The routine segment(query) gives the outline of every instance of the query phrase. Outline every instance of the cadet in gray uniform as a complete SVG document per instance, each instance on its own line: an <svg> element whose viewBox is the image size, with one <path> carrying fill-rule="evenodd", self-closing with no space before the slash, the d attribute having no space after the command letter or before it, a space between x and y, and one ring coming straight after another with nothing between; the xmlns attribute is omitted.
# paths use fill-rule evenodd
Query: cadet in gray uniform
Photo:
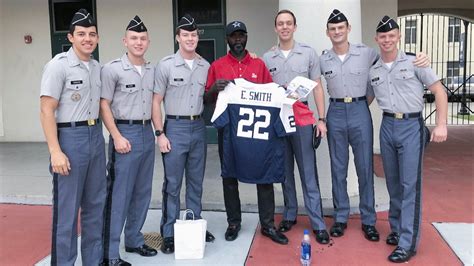
<svg viewBox="0 0 474 266"><path fill-rule="evenodd" d="M332 50L325 50L320 58L321 72L325 77L330 98L330 103L327 116L328 138L328 143L331 162L332 184L332 192L334 208L334 224L330 230L330 234L335 237L343 236L349 216L350 206L347 190L347 177L349 154L349 145L352 147L359 185L360 209L362 221L362 229L366 238L372 241L379 241L379 235L375 227L376 215L374 204L373 155L373 128L371 116L368 106L373 99L373 90L367 90L368 72L371 65L377 60L378 56L375 50L362 44L352 44L348 42L348 34L351 29L347 19L343 13L336 9L329 16L326 33L333 45Z"/></svg>
<svg viewBox="0 0 474 266"><path fill-rule="evenodd" d="M144 244L144 239L141 230L146 218L151 197L152 183L155 154L154 136L151 121L152 99L154 83L154 67L144 59L144 55L149 45L149 37L146 27L139 17L135 16L127 26L123 42L128 51L123 56L106 64L102 69L101 115L105 125L110 133L108 162L107 166L108 172L107 178L108 184L107 202L105 211L104 234L104 264L111 265L130 265L128 262L121 260L119 250L121 233L126 222L124 233L125 247L126 252L135 252L143 256L156 256L156 250Z"/></svg>
<svg viewBox="0 0 474 266"><path fill-rule="evenodd" d="M296 221L298 207L294 176L294 158L296 158L302 185L305 205L316 239L320 243L325 244L329 242L329 238L323 218L321 199L317 170L315 152L312 146L313 126L314 121L313 114L305 107L308 111L303 115L295 109L296 134L287 138L286 159L286 181L282 184L285 204L282 221L279 227L280 232L289 231ZM296 18L290 10L280 10L275 18L275 29L279 38L279 45L271 49L263 55L263 59L272 76L273 81L285 87L295 76L302 76L317 81L318 85L314 88L313 93L320 122L316 126L319 134L324 138L326 131L324 112L324 94L320 82L320 74L319 59L314 49L305 44L296 42L293 38L293 34L296 30Z"/></svg>
<svg viewBox="0 0 474 266"><path fill-rule="evenodd" d="M197 26L192 16L186 15L179 21L176 31L176 40L179 45L179 50L174 54L163 58L156 67L155 76L155 83L153 101L153 121L158 144L163 157L164 173L161 230L161 234L164 239L161 250L165 254L174 253L174 223L179 216L180 208L180 191L184 173L186 177L186 208L193 211L195 219L201 218L201 210L202 186L204 177L207 149L205 124L201 115L203 111L203 98L209 63L195 52L198 42ZM163 125L161 106L163 101L166 115L165 122ZM206 242L214 241L214 236L206 231Z"/></svg>
<svg viewBox="0 0 474 266"><path fill-rule="evenodd" d="M102 259L102 228L106 191L105 149L101 123L99 123L100 77L100 64L95 60L91 59L91 55L97 46L98 40L97 27L92 17L85 9L81 9L73 16L67 36L72 45L68 52L58 54L50 61L45 66L41 82L40 115L42 125L51 157L50 170L53 176L53 213L51 265L74 265L77 255L77 229L78 211L81 207L81 246L82 264L87 265L98 265Z"/></svg>
<svg viewBox="0 0 474 266"><path fill-rule="evenodd" d="M437 113L436 118L436 126L431 135L431 141L438 142L446 141L447 135L447 96L438 78L432 69L415 67L412 62L416 58L397 49L397 45L400 39L399 27L395 21L386 15L378 24L375 41L379 44L381 58L370 69L369 78L379 105L384 112L380 132L380 144L384 170L390 198L389 220L392 233L387 237L387 244L398 245L388 258L391 262L407 262L416 252L419 241L421 221L422 162L425 138L422 112L424 105L424 84L435 96Z"/></svg>

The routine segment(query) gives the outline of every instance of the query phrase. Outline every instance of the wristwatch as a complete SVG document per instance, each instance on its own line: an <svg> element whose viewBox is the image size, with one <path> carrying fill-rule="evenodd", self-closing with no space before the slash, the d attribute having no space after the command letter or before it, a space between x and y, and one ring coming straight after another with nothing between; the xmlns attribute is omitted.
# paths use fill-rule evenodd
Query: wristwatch
<svg viewBox="0 0 474 266"><path fill-rule="evenodd" d="M318 120L323 122L326 123L326 118L319 118Z"/></svg>
<svg viewBox="0 0 474 266"><path fill-rule="evenodd" d="M157 137L163 134L165 132L162 130L156 130L155 132L155 136L157 136Z"/></svg>

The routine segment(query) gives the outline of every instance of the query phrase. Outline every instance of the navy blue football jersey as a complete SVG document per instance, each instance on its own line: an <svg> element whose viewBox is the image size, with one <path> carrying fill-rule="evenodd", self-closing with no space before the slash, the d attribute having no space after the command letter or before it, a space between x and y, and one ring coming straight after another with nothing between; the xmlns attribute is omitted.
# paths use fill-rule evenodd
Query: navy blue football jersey
<svg viewBox="0 0 474 266"><path fill-rule="evenodd" d="M255 84L237 78L236 84L230 83L225 90L220 92L217 100L216 107L211 122L218 128L223 128L223 158L221 167L222 177L235 177L241 182L258 184L279 183L284 182L285 136L296 131L292 106L295 101L286 97L284 88L275 83L261 84Z"/></svg>

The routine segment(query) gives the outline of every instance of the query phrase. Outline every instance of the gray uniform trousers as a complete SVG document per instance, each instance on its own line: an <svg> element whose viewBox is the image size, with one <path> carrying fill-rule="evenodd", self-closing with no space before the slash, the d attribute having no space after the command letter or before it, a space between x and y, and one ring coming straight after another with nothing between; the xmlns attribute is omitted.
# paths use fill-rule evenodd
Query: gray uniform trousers
<svg viewBox="0 0 474 266"><path fill-rule="evenodd" d="M105 147L102 132L102 123L92 126L86 126L62 128L58 128L58 139L62 150L68 158L71 165L71 169L68 176L62 176L58 174L53 174L53 217L52 240L51 265L74 265L77 255L77 230L78 210L81 209L81 252L83 265L98 265L102 259L102 235L103 213L105 203L106 191Z"/></svg>
<svg viewBox="0 0 474 266"><path fill-rule="evenodd" d="M166 119L164 129L165 133L171 144L171 151L162 155L165 174L162 191L163 197L162 206L161 235L164 237L174 237L174 224L180 213L180 192L184 173L186 176L186 193L185 200L186 208L193 210L195 219L200 219L202 206L201 203L202 193L202 189L207 151L206 134L206 129L203 118L196 120L174 119Z"/></svg>
<svg viewBox="0 0 474 266"><path fill-rule="evenodd" d="M359 208L361 213L362 223L368 225L374 225L376 221L376 214L374 204L373 151L373 127L370 113L366 100L349 103L339 102L331 102L329 107L327 116L328 142L330 156L332 179L332 190L335 222L347 223L349 217L350 205L347 189L347 177L349 158L349 145L351 145L354 156L354 162L358 178L359 190Z"/></svg>
<svg viewBox="0 0 474 266"><path fill-rule="evenodd" d="M380 133L380 140L381 152L388 191L390 196L389 221L392 232L396 232L400 234L400 239L398 245L406 250L415 251L419 242L421 219L422 163L424 145L423 122L422 118L412 118L400 120L393 118L384 116L382 122Z"/></svg>
<svg viewBox="0 0 474 266"><path fill-rule="evenodd" d="M120 258L119 248L120 244L120 236L124 228L124 234L125 246L134 248L144 245L144 238L141 232L140 232L146 219L151 197L155 152L155 140L151 124L144 125L118 124L117 126L120 132L131 144L131 151L125 154L121 154L115 151L113 138L110 136L109 147L109 160L107 166L108 173L107 177L108 185L107 202L105 210L104 233L104 258L111 259Z"/></svg>
<svg viewBox="0 0 474 266"><path fill-rule="evenodd" d="M294 171L294 158L296 158L298 168L301 180L305 206L307 212L313 229L318 230L322 230L326 228L323 218L322 204L317 171L315 151L312 146L312 139L313 129L311 124L307 126L296 126L296 133L287 137L286 141L285 164L286 162L285 173L285 181L282 185L284 198L284 206L283 219L288 220L296 220L297 216L298 204L296 194Z"/></svg>

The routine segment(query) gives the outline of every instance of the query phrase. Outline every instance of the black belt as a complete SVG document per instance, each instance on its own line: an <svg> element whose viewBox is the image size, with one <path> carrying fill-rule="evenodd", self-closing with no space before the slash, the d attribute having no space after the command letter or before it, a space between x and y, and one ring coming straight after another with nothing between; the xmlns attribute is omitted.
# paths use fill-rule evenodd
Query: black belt
<svg viewBox="0 0 474 266"><path fill-rule="evenodd" d="M116 124L120 124L139 125L147 125L151 124L151 119L143 120L122 120L119 119L115 120Z"/></svg>
<svg viewBox="0 0 474 266"><path fill-rule="evenodd" d="M166 118L169 119L173 119L180 120L178 119L191 120L196 120L201 118L201 115L184 116L178 115L180 116L172 115L166 115Z"/></svg>
<svg viewBox="0 0 474 266"><path fill-rule="evenodd" d="M391 117L397 119L403 119L414 118L418 118L422 116L422 112L408 113L395 113L383 112L383 115L386 116Z"/></svg>
<svg viewBox="0 0 474 266"><path fill-rule="evenodd" d="M57 128L78 127L81 126L94 126L98 124L99 123L99 119L89 119L89 120L74 122L69 122L57 123Z"/></svg>
<svg viewBox="0 0 474 266"><path fill-rule="evenodd" d="M354 97L337 98L330 98L330 101L333 102L339 102L350 103L360 101L366 100L368 98L365 96L360 96L362 97L358 97L352 98Z"/></svg>

